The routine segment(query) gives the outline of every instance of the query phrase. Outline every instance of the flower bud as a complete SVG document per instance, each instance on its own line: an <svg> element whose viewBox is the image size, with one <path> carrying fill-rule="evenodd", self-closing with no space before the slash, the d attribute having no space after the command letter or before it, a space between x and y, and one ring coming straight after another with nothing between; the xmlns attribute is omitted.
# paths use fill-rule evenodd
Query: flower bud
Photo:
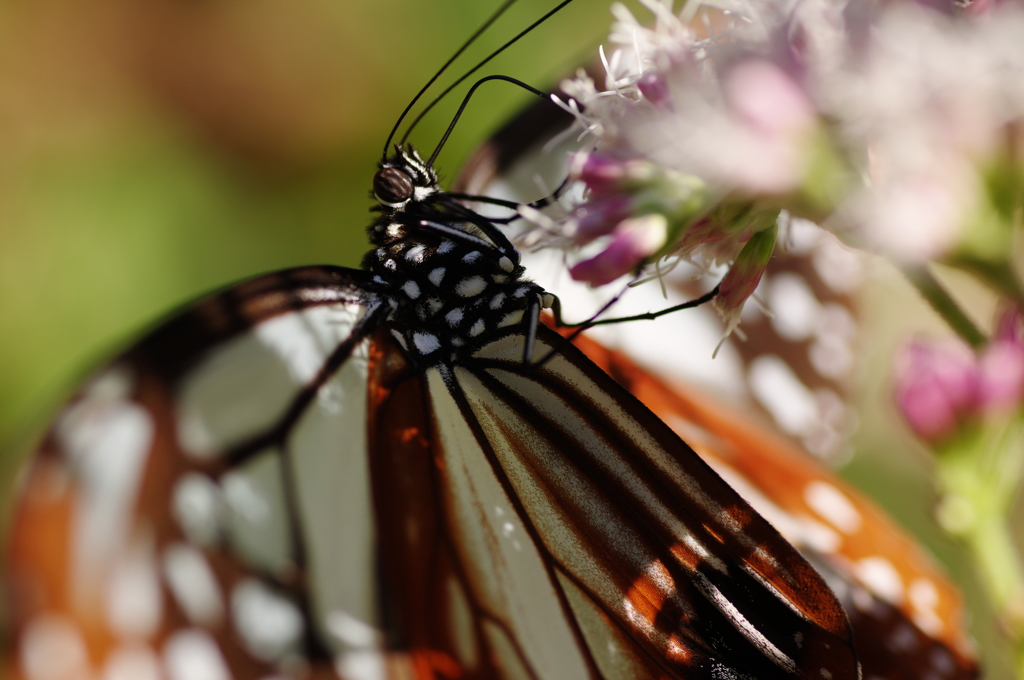
<svg viewBox="0 0 1024 680"><path fill-rule="evenodd" d="M599 237L611 233L619 223L630 216L633 208L633 202L629 196L623 194L585 203L576 210L576 217L571 235L574 241L579 245L584 245Z"/></svg>
<svg viewBox="0 0 1024 680"><path fill-rule="evenodd" d="M654 254L664 246L668 231L667 219L662 214L649 214L624 220L617 225L613 232L610 244L599 254L572 267L569 272L574 280L583 281L595 286L603 285L633 270L648 257Z"/></svg>
<svg viewBox="0 0 1024 680"><path fill-rule="evenodd" d="M778 229L775 224L768 228L753 234L742 248L719 287L719 293L715 300L714 304L726 322L726 333L731 332L737 324L744 304L757 287L774 250Z"/></svg>
<svg viewBox="0 0 1024 680"><path fill-rule="evenodd" d="M997 340L986 347L978 359L979 384L978 389L978 405L981 412L994 414L1011 412L1020 407L1024 390L1024 347L1014 342Z"/></svg>
<svg viewBox="0 0 1024 680"><path fill-rule="evenodd" d="M613 192L618 188L626 174L626 168L623 161L608 155L595 153L579 152L571 158L569 170L569 178L582 181L591 192L601 194Z"/></svg>
<svg viewBox="0 0 1024 680"><path fill-rule="evenodd" d="M954 433L964 418L972 414L977 398L979 386L979 373L976 359L968 347L958 341L929 342L915 339L898 354L895 367L896 397L897 404L911 428L926 442L939 442Z"/></svg>
<svg viewBox="0 0 1024 680"><path fill-rule="evenodd" d="M654 71L647 71L637 80L637 87L643 97L656 107L660 109L670 109L672 101L671 93L664 77L660 72Z"/></svg>

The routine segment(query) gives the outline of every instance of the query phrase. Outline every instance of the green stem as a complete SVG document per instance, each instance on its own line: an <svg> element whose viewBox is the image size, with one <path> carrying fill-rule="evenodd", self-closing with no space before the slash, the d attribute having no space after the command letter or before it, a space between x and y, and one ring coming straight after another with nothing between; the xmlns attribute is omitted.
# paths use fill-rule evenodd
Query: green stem
<svg viewBox="0 0 1024 680"><path fill-rule="evenodd" d="M964 341L974 348L978 348L984 345L986 341L985 337L965 314L956 302L935 278L926 266L912 267L907 265L902 271L911 284L915 286L922 296L930 305Z"/></svg>
<svg viewBox="0 0 1024 680"><path fill-rule="evenodd" d="M994 261L963 255L956 255L949 258L948 264L972 273L981 281L997 293L1014 301L1019 305L1024 305L1024 292L1010 261Z"/></svg>
<svg viewBox="0 0 1024 680"><path fill-rule="evenodd" d="M1024 680L1024 561L1015 543L1009 518L1016 491L1024 443L1024 430L1016 423L990 424L987 428L968 434L959 441L950 443L942 448L938 457L938 475L942 501L939 510L940 522L948 532L963 541L979 574L989 602L996 613L1010 645L1017 679Z"/></svg>

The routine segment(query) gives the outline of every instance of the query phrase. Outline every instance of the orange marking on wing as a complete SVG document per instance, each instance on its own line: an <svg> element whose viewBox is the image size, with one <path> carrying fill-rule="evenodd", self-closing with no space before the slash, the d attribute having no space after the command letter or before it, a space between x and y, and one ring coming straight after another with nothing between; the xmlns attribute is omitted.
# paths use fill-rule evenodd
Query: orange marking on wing
<svg viewBox="0 0 1024 680"><path fill-rule="evenodd" d="M426 444L426 440L420 428L416 427L407 427L401 429L398 434L398 437L402 443L409 444L416 442L422 446Z"/></svg>
<svg viewBox="0 0 1024 680"><path fill-rule="evenodd" d="M696 569L702 560L701 556L697 554L683 544L675 544L670 550L675 557L685 566L689 569Z"/></svg>
<svg viewBox="0 0 1024 680"><path fill-rule="evenodd" d="M75 626L85 645L89 665L95 667L99 661L105 659L117 642L108 629L101 597L89 597L83 602L73 591L70 569L74 562L71 552L74 514L77 500L72 486L54 494L54 476L63 474L62 464L52 459L42 458L35 463L26 480L25 498L14 524L9 545L9 573L12 581L11 616L23 626L30 626L37 618L55 615L64 617Z"/></svg>
<svg viewBox="0 0 1024 680"><path fill-rule="evenodd" d="M680 637L674 634L669 637L666 652L670 659L678 663L685 664L689 664L692 660L694 656L692 652L683 643Z"/></svg>
<svg viewBox="0 0 1024 680"><path fill-rule="evenodd" d="M697 453L714 466L723 463L733 468L776 505L794 518L811 520L832 527L841 540L835 556L835 567L850 578L859 580L849 565L881 556L890 562L900 575L905 588L917 583L922 596L916 608L906 599L893 603L910 621L919 621L925 616L932 625L928 633L960 654L964 662L974 656L963 624L965 617L962 599L956 587L934 564L929 555L872 501L774 430L696 390L680 384L667 385L625 357L583 337L573 340L593 360L683 437L699 432ZM842 528L808 502L808 487L815 482L823 482L835 488L860 514L860 522ZM733 515L733 519L742 523L744 518ZM921 583L930 587L927 593Z"/></svg>
<svg viewBox="0 0 1024 680"><path fill-rule="evenodd" d="M441 651L433 649L420 648L410 651L411 663L417 679L428 680L440 679L447 680L456 680L465 676L465 671L461 664L450 655Z"/></svg>
<svg viewBox="0 0 1024 680"><path fill-rule="evenodd" d="M653 629L658 615L662 610L666 601L674 590L669 572L660 562L655 561L648 568L647 573L636 579L624 596L624 603L629 611L630 618L634 624L646 629Z"/></svg>

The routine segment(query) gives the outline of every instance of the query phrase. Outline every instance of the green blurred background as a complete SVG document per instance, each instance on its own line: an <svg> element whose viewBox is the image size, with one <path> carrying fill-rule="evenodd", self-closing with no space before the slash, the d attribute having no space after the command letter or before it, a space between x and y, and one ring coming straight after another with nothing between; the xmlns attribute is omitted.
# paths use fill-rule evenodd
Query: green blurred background
<svg viewBox="0 0 1024 680"><path fill-rule="evenodd" d="M407 101L499 3L479 0L273 0L219 1L41 0L0 4L0 445L17 448L30 440L82 375L174 307L208 290L261 272L301 264L328 263L356 266L366 246L370 181L387 133ZM611 23L607 5L580 0L483 71L505 73L546 88L592 51ZM451 179L472 147L530 97L515 87L495 83L483 88L438 162L442 174ZM552 0L521 0L452 72L460 72L553 6ZM450 99L415 132L412 141L430 150L462 95Z"/></svg>
<svg viewBox="0 0 1024 680"><path fill-rule="evenodd" d="M388 130L413 94L497 5L497 0L43 0L0 2L0 454L4 481L61 402L85 374L171 310L206 291L266 271L303 264L328 263L355 266L366 247L370 181ZM973 583L956 547L938 534L931 521L927 457L893 418L887 371L893 347L910 327L942 328L892 271L876 267L865 305L870 332L864 348L865 382L860 392L862 418L854 461L844 473L875 496L940 555L960 583ZM547 87L591 56L611 25L607 1L579 0L486 68ZM471 149L530 98L511 86L493 83L474 101L438 163L443 176L451 179ZM555 0L521 0L460 64L468 66L551 7ZM460 97L449 100L415 132L412 142L431 150ZM984 641L993 634L988 616L976 609L976 634ZM969 306L985 322L992 306L976 295Z"/></svg>

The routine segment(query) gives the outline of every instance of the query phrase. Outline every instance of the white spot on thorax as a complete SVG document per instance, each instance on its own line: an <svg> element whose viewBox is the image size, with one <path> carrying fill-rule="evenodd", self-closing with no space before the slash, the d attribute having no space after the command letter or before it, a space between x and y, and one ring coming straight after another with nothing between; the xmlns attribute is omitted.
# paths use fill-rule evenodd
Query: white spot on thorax
<svg viewBox="0 0 1024 680"><path fill-rule="evenodd" d="M215 576L204 554L200 551L184 544L176 544L168 547L163 553L163 563L166 580L175 599L188 619L195 624L210 626L218 624L223 617L223 603L221 593Z"/></svg>
<svg viewBox="0 0 1024 680"><path fill-rule="evenodd" d="M410 299L417 299L420 295L420 289L418 284L414 280L410 280L403 284L401 288Z"/></svg>
<svg viewBox="0 0 1024 680"><path fill-rule="evenodd" d="M263 583L254 579L246 579L235 586L231 595L232 619L237 630L251 653L258 658L270 661L279 658L296 647L304 632L304 623L302 614L294 603L271 590Z"/></svg>
<svg viewBox="0 0 1024 680"><path fill-rule="evenodd" d="M847 534L853 534L860 529L862 521L861 515L850 500L835 486L825 481L817 480L808 484L804 491L804 499L811 508L819 515L841 531Z"/></svg>
<svg viewBox="0 0 1024 680"><path fill-rule="evenodd" d="M479 251L473 251L468 253L462 257L462 262L467 264L471 264L479 260L483 256Z"/></svg>
<svg viewBox="0 0 1024 680"><path fill-rule="evenodd" d="M514 264L511 259L506 256L502 256L498 262L499 268L508 273L514 272Z"/></svg>
<svg viewBox="0 0 1024 680"><path fill-rule="evenodd" d="M439 349L441 345L439 339L433 334L418 331L413 333L413 342L417 350L424 355L429 354Z"/></svg>
<svg viewBox="0 0 1024 680"><path fill-rule="evenodd" d="M439 245L436 252L441 254L445 254L452 251L455 247L455 243L450 240L443 240Z"/></svg>
<svg viewBox="0 0 1024 680"><path fill-rule="evenodd" d="M504 302L506 297L504 293L499 293L493 297L489 303L490 309L495 310L500 308Z"/></svg>
<svg viewBox="0 0 1024 680"><path fill-rule="evenodd" d="M405 259L410 262L419 263L423 262L425 251L425 245L414 245L407 250L405 254Z"/></svg>
<svg viewBox="0 0 1024 680"><path fill-rule="evenodd" d="M521 322L524 315L524 310L518 310L508 314L502 318L497 325L500 329L501 328L517 324Z"/></svg>
<svg viewBox="0 0 1024 680"><path fill-rule="evenodd" d="M426 317L432 316L441 310L444 306L443 301L434 297L426 299L422 304L423 312Z"/></svg>
<svg viewBox="0 0 1024 680"><path fill-rule="evenodd" d="M163 651L165 665L169 680L231 680L231 675L224 658L216 641L209 633L196 629L175 632L168 640Z"/></svg>
<svg viewBox="0 0 1024 680"><path fill-rule="evenodd" d="M427 278L435 287L440 287L444 277L446 270L444 267L439 267L430 271Z"/></svg>
<svg viewBox="0 0 1024 680"><path fill-rule="evenodd" d="M454 308L445 315L445 319L451 327L455 328L460 324L464 316L464 310L461 308Z"/></svg>
<svg viewBox="0 0 1024 680"><path fill-rule="evenodd" d="M459 281L455 288L456 294L463 298L475 297L481 294L487 288L487 282L482 276L472 276Z"/></svg>

